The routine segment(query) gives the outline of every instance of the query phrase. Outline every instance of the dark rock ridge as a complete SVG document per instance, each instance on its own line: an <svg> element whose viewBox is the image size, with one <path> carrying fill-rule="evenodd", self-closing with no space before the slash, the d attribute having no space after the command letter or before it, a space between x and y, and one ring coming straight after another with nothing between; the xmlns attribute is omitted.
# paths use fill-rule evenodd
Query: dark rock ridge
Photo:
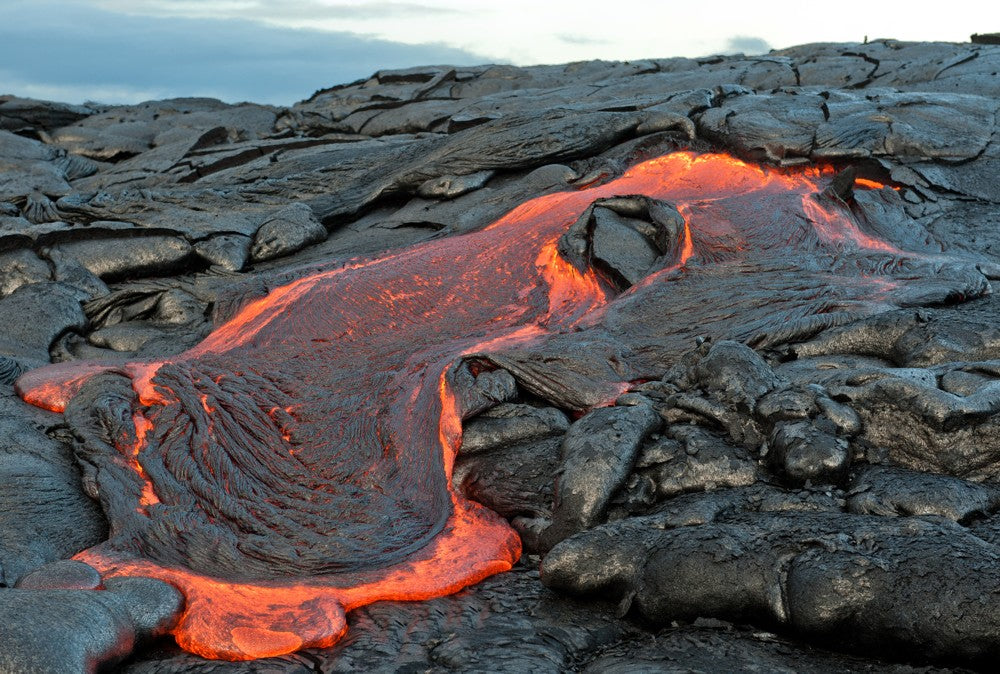
<svg viewBox="0 0 1000 674"><path fill-rule="evenodd" d="M1000 645L997 599L1000 546L1000 304L988 294L1000 267L1000 152L996 124L1000 100L1000 47L983 38L969 44L876 42L801 46L764 55L537 66L430 67L377 73L365 81L326 89L287 109L186 98L127 106L74 106L0 96L0 377L5 388L0 435L0 666L5 671L91 671L102 665L132 672L285 671L690 671L935 671L990 667ZM471 353L453 375L465 433L453 477L454 488L513 522L528 552L514 570L447 597L419 603L380 602L351 612L347 636L335 646L242 663L207 662L157 638L176 623L182 599L159 580L100 580L85 566L62 561L115 535L95 501L115 467L95 461L82 428L113 434L107 411L129 418L126 408L77 405L68 419L24 405L12 393L16 378L48 362L159 360L190 348L254 299L311 272L481 229L533 197L607 184L643 160L684 149L719 152L786 169L821 163L848 170L814 203L845 211L863 234L906 253L787 256L742 266L735 240L716 237L687 268L671 271L700 212L642 196L599 199L566 224L560 253L622 295L597 322L522 348ZM606 381L630 382L615 404L606 407ZM861 272L881 286L851 282Z"/></svg>

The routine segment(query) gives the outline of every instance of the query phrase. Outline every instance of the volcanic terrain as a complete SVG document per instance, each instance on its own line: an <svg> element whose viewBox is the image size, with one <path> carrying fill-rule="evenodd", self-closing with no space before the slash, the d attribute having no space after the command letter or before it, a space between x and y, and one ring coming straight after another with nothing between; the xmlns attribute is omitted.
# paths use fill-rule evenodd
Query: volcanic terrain
<svg viewBox="0 0 1000 674"><path fill-rule="evenodd" d="M0 96L0 644L0 671L246 672L429 671L955 671L991 667L1000 647L1000 306L991 293L1000 272L1000 45L879 41L863 44L812 44L764 54L538 66L427 67L375 73L370 79L322 90L290 108L180 98L130 106L74 105Z"/></svg>

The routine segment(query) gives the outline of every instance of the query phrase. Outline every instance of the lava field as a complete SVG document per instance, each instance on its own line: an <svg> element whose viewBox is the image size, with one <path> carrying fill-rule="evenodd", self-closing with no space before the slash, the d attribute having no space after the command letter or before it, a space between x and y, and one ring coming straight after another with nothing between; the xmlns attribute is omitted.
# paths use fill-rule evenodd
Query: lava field
<svg viewBox="0 0 1000 674"><path fill-rule="evenodd" d="M288 108L190 98L123 106L77 105L0 97L0 672L118 671L133 674L387 671L676 672L954 672L991 669L1000 650L1000 309L991 288L1000 275L1000 45L878 41L862 44L811 44L764 54L533 66L430 67L378 72L366 80L325 89Z"/></svg>

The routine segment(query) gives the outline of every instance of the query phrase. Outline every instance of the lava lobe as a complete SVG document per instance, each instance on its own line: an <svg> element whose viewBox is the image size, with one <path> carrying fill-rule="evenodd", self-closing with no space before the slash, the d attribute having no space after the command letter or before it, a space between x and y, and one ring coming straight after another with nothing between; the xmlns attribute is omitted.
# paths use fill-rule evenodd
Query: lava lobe
<svg viewBox="0 0 1000 674"><path fill-rule="evenodd" d="M849 249L890 257L900 251L861 230L848 211L813 199L829 170L768 171L722 155L675 153L639 164L616 180L592 188L549 195L525 203L480 232L435 240L379 257L334 263L253 300L194 349L160 362L59 365L26 373L17 386L24 400L65 414L81 440L77 453L112 525L109 541L76 556L108 576L150 576L171 582L185 594L186 609L174 633L181 647L210 658L249 659L334 643L346 630L344 611L382 599L423 599L450 593L510 567L520 555L520 539L499 516L455 493L450 477L461 434L461 406L451 386L451 372L464 355L528 344L598 321L613 292L593 268L572 264L558 254L558 241L591 202L603 197L638 194L676 203L686 222L671 235L669 258L642 284L654 284L688 266L721 265L758 256L802 258ZM623 382L608 381L608 401L623 389ZM663 321L698 321L698 316L666 316ZM894 282L872 280L873 294Z"/></svg>

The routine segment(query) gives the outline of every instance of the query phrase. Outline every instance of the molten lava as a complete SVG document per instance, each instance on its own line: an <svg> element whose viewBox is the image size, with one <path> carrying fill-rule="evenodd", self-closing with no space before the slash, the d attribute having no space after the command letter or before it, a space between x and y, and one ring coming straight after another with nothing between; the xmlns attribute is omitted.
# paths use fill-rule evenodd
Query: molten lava
<svg viewBox="0 0 1000 674"><path fill-rule="evenodd" d="M451 593L510 567L521 553L518 537L500 517L454 492L450 478L461 435L460 413L450 374L462 355L529 344L593 320L611 297L594 272L581 273L557 253L557 240L596 198L639 193L676 203L687 220L676 258L667 270L721 263L749 254L796 255L849 248L891 255L897 249L862 232L847 211L826 207L812 198L831 171L812 169L791 172L763 169L723 155L680 152L638 164L618 179L591 188L549 195L528 201L482 231L436 240L376 258L356 260L293 281L250 303L195 348L157 363L59 365L27 373L17 387L25 401L61 412L97 374L130 379L133 398L105 395L103 413L120 427L108 443L88 439L86 450L112 530L108 542L77 555L107 577L126 575L158 577L182 589L187 606L174 634L181 647L210 658L249 659L334 643L346 630L345 611L375 601L424 599ZM608 399L623 389L620 382L608 381Z"/></svg>

